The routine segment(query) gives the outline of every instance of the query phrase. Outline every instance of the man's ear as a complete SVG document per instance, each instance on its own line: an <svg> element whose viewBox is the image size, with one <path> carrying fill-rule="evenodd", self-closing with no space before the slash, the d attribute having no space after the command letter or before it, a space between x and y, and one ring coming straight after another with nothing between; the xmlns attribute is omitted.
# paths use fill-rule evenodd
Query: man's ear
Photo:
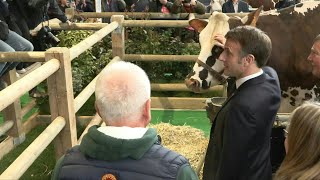
<svg viewBox="0 0 320 180"><path fill-rule="evenodd" d="M145 128L150 122L151 120L151 99L148 99L145 104L143 110L143 116L142 114L144 121Z"/></svg>
<svg viewBox="0 0 320 180"><path fill-rule="evenodd" d="M250 54L248 54L245 58L245 60L248 65L254 63L255 59L254 55Z"/></svg>

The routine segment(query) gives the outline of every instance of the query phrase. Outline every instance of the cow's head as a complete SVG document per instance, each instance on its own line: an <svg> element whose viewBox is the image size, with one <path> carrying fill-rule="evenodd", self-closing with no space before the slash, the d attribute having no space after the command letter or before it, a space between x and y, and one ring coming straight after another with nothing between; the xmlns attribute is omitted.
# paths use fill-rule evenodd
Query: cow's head
<svg viewBox="0 0 320 180"><path fill-rule="evenodd" d="M186 86L194 92L203 92L207 90L212 86L225 83L225 76L223 75L223 71L224 67L223 62L216 60L219 56L222 51L218 46L214 46L218 43L214 39L215 35L220 34L224 35L231 29L238 26L243 25L251 25L255 26L258 19L260 13L263 7L260 8L244 17L242 19L235 17L229 17L223 13L213 12L210 17L208 22L200 19L195 19L189 20L189 24L196 30L200 32L199 39L201 49L200 53L191 73L187 77L185 80Z"/></svg>

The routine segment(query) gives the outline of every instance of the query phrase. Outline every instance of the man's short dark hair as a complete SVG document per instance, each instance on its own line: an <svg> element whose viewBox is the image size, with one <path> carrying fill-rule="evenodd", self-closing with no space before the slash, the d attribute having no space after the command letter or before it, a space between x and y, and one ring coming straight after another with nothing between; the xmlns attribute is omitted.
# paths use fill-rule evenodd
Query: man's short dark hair
<svg viewBox="0 0 320 180"><path fill-rule="evenodd" d="M271 54L272 49L272 45L271 40L267 34L261 30L257 28L250 26L240 26L231 30L226 34L226 38L235 41L239 42L241 46L243 55L252 54L255 58L256 63L258 67L260 67L264 66L267 62L267 61Z"/></svg>

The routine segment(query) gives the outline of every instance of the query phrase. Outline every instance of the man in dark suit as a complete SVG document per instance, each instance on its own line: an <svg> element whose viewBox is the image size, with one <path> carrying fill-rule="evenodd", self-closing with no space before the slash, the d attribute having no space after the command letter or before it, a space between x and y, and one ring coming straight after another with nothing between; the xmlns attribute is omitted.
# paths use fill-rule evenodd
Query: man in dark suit
<svg viewBox="0 0 320 180"><path fill-rule="evenodd" d="M270 38L263 32L255 27L245 26L241 26L230 31L225 35L226 39L221 35L216 37L217 41L224 45L224 50L218 59L224 62L224 74L235 79L234 88L228 88L233 90L218 112L212 123L210 138L204 165L203 176L203 180L271 180L272 173L270 159L270 139L271 131L280 103L280 92L279 81L275 72L270 68L266 68L267 74L261 67L265 65L270 55L272 47Z"/></svg>
<svg viewBox="0 0 320 180"><path fill-rule="evenodd" d="M229 0L223 4L222 7L222 12L225 13L236 13L245 12L249 12L249 7L248 3L245 2L241 0Z"/></svg>

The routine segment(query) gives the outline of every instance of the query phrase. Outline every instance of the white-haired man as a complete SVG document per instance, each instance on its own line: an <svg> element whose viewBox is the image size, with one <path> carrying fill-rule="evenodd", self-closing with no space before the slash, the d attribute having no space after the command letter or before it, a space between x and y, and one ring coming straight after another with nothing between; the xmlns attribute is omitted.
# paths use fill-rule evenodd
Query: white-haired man
<svg viewBox="0 0 320 180"><path fill-rule="evenodd" d="M198 178L185 157L162 146L160 143L155 129L145 127L149 124L151 118L150 107L150 82L145 72L139 67L131 63L120 61L109 65L101 74L98 78L96 84L96 107L97 111L107 126L103 127L95 126L91 127L79 146L74 147L68 151L66 155L58 161L52 179L105 179L124 180L128 179L132 180L189 179L198 179Z"/></svg>

